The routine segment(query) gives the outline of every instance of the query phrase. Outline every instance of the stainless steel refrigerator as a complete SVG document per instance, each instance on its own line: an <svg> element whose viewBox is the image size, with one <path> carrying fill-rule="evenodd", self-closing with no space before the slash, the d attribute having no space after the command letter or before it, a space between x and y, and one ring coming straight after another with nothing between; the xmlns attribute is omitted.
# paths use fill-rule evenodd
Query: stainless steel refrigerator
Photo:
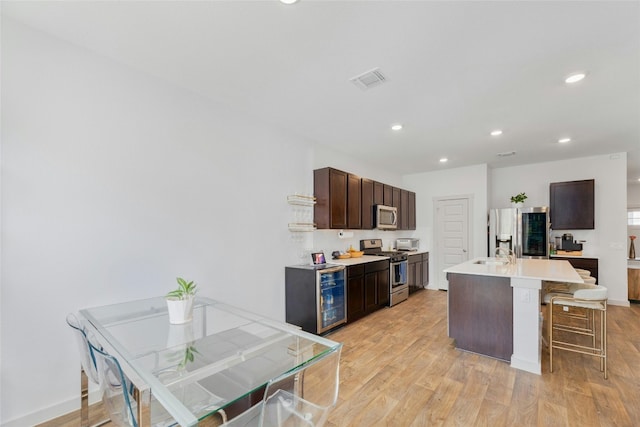
<svg viewBox="0 0 640 427"><path fill-rule="evenodd" d="M489 217L489 256L495 256L498 247L512 250L518 258L549 258L549 238L549 207L527 207L525 208L513 208L491 209Z"/></svg>

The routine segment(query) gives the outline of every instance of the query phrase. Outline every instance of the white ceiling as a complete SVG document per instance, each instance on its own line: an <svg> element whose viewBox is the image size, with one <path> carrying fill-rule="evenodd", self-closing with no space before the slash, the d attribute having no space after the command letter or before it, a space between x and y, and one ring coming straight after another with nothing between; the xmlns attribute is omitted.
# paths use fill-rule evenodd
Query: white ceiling
<svg viewBox="0 0 640 427"><path fill-rule="evenodd" d="M527 1L301 1L289 7L276 1L162 1L2 2L2 14L203 95L241 113L286 130L304 140L330 146L396 172L411 173L483 163L499 167L618 152L629 151L629 180L637 184L640 172L640 1ZM378 66L389 82L363 92L348 79ZM589 77L572 87L562 81L567 74L584 69ZM401 132L390 131L390 124L397 122L405 124ZM502 137L491 137L488 133L497 127L504 130ZM562 145L555 141L569 135L574 142ZM498 157L496 153L516 151L512 157ZM443 156L450 160L445 166L437 161Z"/></svg>

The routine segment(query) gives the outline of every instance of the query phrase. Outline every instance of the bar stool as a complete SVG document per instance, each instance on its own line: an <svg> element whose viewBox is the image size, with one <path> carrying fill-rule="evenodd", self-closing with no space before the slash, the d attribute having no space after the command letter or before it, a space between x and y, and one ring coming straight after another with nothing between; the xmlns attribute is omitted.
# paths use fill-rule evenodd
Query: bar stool
<svg viewBox="0 0 640 427"><path fill-rule="evenodd" d="M574 270L581 276L591 276L591 272L588 270L577 268L574 267Z"/></svg>
<svg viewBox="0 0 640 427"><path fill-rule="evenodd" d="M607 327L606 323L607 301L607 288L590 284L570 284L569 289L572 294L562 294L558 293L549 297L549 348L550 372L553 372L553 350L564 350L594 356L600 358L600 369L604 374L604 378L607 379ZM580 336L586 336L591 337L591 345L583 345L568 341L569 336L576 338ZM562 306L562 313L554 313L553 306ZM599 314L599 326L596 322L596 314ZM584 322L584 326L577 324L582 322Z"/></svg>

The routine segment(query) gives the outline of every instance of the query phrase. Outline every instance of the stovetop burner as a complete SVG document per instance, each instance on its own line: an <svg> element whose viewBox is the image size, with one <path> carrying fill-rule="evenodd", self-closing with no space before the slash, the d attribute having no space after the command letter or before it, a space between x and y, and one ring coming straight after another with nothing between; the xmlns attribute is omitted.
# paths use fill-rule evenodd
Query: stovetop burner
<svg viewBox="0 0 640 427"><path fill-rule="evenodd" d="M392 262L397 262L404 261L408 259L406 252L398 251L386 251L382 250L382 239L369 239L367 240L360 240L360 249L367 255L373 255L390 257Z"/></svg>

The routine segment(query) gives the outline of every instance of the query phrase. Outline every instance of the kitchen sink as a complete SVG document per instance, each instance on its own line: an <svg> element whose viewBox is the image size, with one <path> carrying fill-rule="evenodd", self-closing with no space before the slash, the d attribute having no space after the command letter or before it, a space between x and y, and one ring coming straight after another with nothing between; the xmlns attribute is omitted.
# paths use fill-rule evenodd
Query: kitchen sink
<svg viewBox="0 0 640 427"><path fill-rule="evenodd" d="M491 265L505 265L509 264L509 261L504 259L490 258L492 259L483 259L475 261L474 264Z"/></svg>

